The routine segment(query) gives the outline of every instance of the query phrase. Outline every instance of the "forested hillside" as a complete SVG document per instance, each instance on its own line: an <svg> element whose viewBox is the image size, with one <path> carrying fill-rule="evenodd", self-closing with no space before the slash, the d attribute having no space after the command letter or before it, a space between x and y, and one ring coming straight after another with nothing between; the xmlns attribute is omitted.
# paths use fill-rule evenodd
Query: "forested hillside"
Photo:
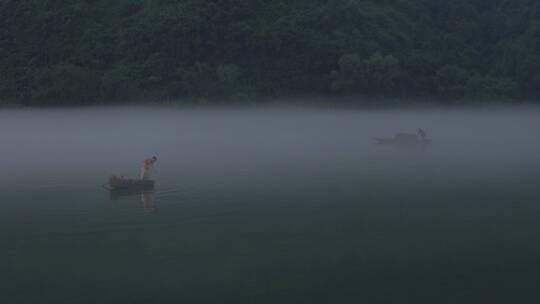
<svg viewBox="0 0 540 304"><path fill-rule="evenodd" d="M363 96L371 98L422 98L439 101L534 100L540 98L540 3L535 0L215 0L0 0L0 103L39 105L174 100L204 100L211 102L254 100L265 97L332 96Z"/></svg>

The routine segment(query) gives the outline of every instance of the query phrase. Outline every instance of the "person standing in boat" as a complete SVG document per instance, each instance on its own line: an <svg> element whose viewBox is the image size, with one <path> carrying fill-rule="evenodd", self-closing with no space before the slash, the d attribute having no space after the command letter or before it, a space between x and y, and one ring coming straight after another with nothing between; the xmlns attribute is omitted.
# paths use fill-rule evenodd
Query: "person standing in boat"
<svg viewBox="0 0 540 304"><path fill-rule="evenodd" d="M423 129L419 128L418 127L417 133L419 137L422 140L420 141L425 141L426 139L426 134Z"/></svg>
<svg viewBox="0 0 540 304"><path fill-rule="evenodd" d="M150 180L151 178L151 172L153 168L154 164L157 160L157 158L158 157L154 156L153 157L145 159L143 162L143 164L141 170L140 179L143 180Z"/></svg>

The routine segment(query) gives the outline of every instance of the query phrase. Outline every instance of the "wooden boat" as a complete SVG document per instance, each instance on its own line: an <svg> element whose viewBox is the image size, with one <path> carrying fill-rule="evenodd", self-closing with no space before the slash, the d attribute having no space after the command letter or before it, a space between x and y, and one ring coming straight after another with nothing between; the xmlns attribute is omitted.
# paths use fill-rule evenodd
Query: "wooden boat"
<svg viewBox="0 0 540 304"><path fill-rule="evenodd" d="M378 144L398 146L406 147L425 146L430 144L431 140L427 139L423 139L419 138L416 134L406 133L400 133L391 138L373 138Z"/></svg>
<svg viewBox="0 0 540 304"><path fill-rule="evenodd" d="M109 185L110 189L120 189L143 190L150 190L154 188L155 182L154 180L144 180L140 179L111 176L109 179Z"/></svg>

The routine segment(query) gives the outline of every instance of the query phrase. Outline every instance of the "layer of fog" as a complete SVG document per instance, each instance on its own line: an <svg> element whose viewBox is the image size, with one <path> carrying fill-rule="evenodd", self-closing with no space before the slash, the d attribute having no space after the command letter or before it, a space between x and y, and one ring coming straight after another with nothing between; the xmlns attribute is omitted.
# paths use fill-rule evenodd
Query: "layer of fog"
<svg viewBox="0 0 540 304"><path fill-rule="evenodd" d="M270 178L277 180L303 176L335 177L343 173L347 175L380 178L386 176L413 176L427 170L433 175L451 174L492 176L509 175L519 172L535 171L540 161L540 138L537 133L540 128L540 108L530 108L407 110L353 110L300 108L232 109L194 109L135 107L112 108L44 109L0 110L0 135L3 159L0 163L2 184L39 183L45 180L82 180L90 177L98 184L111 174L136 175L142 158L154 155L158 157L157 176L174 184L175 179L228 180L241 176L240 182ZM421 126L433 142L428 149L401 149L377 146L372 137L390 137L399 132L415 132Z"/></svg>

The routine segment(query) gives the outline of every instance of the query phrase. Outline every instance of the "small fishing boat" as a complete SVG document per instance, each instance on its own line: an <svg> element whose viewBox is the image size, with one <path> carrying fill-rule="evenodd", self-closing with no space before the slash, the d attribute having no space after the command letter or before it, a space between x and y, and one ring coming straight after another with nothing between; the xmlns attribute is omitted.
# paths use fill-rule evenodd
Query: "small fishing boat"
<svg viewBox="0 0 540 304"><path fill-rule="evenodd" d="M431 139L423 139L415 134L407 133L400 133L391 138L374 138L377 144L389 145L398 146L425 146L431 143Z"/></svg>
<svg viewBox="0 0 540 304"><path fill-rule="evenodd" d="M120 189L143 190L149 190L154 188L155 182L154 180L144 180L136 178L128 178L121 176L122 177L112 176L109 179L109 185L110 189Z"/></svg>

